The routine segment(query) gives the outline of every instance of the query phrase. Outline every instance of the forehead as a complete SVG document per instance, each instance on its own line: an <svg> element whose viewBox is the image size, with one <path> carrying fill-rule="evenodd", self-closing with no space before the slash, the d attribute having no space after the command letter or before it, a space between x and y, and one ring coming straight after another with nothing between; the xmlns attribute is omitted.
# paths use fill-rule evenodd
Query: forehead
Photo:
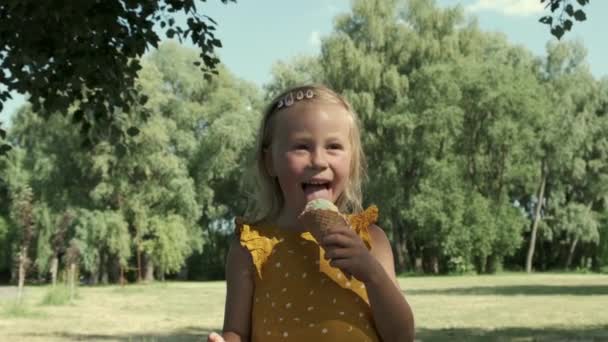
<svg viewBox="0 0 608 342"><path fill-rule="evenodd" d="M290 107L283 109L276 113L275 120L275 136L280 137L284 137L291 136L295 134L315 134L336 135L348 137L352 128L353 120L351 113L342 105L337 103L315 102L298 102Z"/></svg>

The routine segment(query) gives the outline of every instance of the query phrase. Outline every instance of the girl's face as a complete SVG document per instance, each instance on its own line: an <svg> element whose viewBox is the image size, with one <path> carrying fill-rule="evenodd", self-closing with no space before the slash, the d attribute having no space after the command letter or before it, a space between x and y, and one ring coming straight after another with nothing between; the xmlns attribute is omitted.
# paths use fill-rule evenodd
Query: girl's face
<svg viewBox="0 0 608 342"><path fill-rule="evenodd" d="M308 201L318 198L322 198L335 202L345 189L349 177L352 152L352 147L350 143L351 117L345 108L338 104L301 101L276 113L273 140L269 150L266 154L266 165L271 176L277 177L285 200L284 214L297 215L302 211Z"/></svg>

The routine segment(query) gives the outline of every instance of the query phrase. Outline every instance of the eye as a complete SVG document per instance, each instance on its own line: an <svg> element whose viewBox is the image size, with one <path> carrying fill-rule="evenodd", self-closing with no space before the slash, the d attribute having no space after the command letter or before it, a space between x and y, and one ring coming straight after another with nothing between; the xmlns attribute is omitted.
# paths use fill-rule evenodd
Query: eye
<svg viewBox="0 0 608 342"><path fill-rule="evenodd" d="M294 147L295 150L307 150L308 148L309 147L305 144L295 144Z"/></svg>
<svg viewBox="0 0 608 342"><path fill-rule="evenodd" d="M343 149L343 148L342 144L338 143L332 143L330 144L329 144L328 148L332 150L339 150Z"/></svg>

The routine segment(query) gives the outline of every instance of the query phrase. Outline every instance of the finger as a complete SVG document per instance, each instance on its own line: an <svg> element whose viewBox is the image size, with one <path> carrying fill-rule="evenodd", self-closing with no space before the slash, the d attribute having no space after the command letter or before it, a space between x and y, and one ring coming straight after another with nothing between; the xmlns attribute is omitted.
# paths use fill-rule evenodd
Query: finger
<svg viewBox="0 0 608 342"><path fill-rule="evenodd" d="M208 342L223 342L225 341L222 336L214 332L208 336Z"/></svg>
<svg viewBox="0 0 608 342"><path fill-rule="evenodd" d="M352 253L350 251L348 248L341 248L337 247L339 248L328 248L325 253L325 259L341 259L350 257Z"/></svg>
<svg viewBox="0 0 608 342"><path fill-rule="evenodd" d="M326 231L326 235L335 234L340 234L351 235L356 235L354 230L348 226L340 226L338 227L334 227L330 228Z"/></svg>
<svg viewBox="0 0 608 342"><path fill-rule="evenodd" d="M345 269L347 269L350 263L349 259L332 259L329 264L333 267L341 270L344 272Z"/></svg>
<svg viewBox="0 0 608 342"><path fill-rule="evenodd" d="M328 235L323 238L320 245L326 249L330 248L345 248L349 247L353 245L353 239L344 235L340 234L331 234L333 235Z"/></svg>

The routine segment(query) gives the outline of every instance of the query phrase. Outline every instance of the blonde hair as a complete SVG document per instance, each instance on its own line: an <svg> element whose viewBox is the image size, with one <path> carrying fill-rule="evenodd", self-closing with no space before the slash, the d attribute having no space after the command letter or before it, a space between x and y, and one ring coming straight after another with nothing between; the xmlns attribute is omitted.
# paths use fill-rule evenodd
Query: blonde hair
<svg viewBox="0 0 608 342"><path fill-rule="evenodd" d="M361 143L359 119L347 100L326 86L313 84L295 87L287 90L275 97L265 109L257 135L254 155L255 159L255 168L253 172L255 183L255 191L246 218L250 222L256 223L265 222L271 222L277 218L284 203L283 195L278 180L269 174L265 162L265 154L272 143L274 131L274 118L284 107L280 103L288 96L292 97L299 92L306 93L312 91L314 95L312 98L303 98L300 102L306 103L313 102L331 103L342 105L350 115L352 124L349 136L352 150L351 162L348 181L344 190L335 203L341 212L362 211L362 194L361 189L362 183L366 176L366 163Z"/></svg>

